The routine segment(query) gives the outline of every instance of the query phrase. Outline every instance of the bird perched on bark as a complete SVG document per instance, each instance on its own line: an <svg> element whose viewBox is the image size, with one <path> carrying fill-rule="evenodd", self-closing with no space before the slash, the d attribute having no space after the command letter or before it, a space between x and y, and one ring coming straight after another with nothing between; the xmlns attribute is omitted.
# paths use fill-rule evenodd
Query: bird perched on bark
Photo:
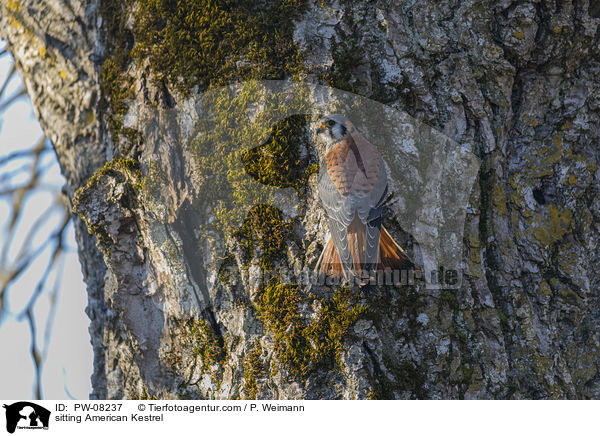
<svg viewBox="0 0 600 436"><path fill-rule="evenodd" d="M330 237L317 263L316 270L331 276L350 280L354 277L366 278L372 271L390 268L394 270L409 269L413 264L402 248L397 244L382 225L382 212L387 193L387 177L383 160L376 147L364 138L347 118L337 113L324 117L316 132L324 138L326 145L325 155L320 167L318 190L321 201L328 217Z"/></svg>

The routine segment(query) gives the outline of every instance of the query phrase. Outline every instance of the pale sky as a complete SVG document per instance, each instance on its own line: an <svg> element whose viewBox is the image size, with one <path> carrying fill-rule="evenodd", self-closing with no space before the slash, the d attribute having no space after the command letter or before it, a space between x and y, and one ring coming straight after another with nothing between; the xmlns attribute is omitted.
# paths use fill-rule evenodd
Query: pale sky
<svg viewBox="0 0 600 436"><path fill-rule="evenodd" d="M91 390L90 377L92 370L92 354L88 331L89 319L84 311L87 300L75 243L73 228L71 224L68 231L67 253L58 298L58 303L50 343L48 357L43 368L42 391L43 399L66 399L72 397L78 399L87 399ZM0 325L0 399L24 400L33 398L33 383L34 367L29 353L30 343L29 325L26 320L19 320L16 316L29 300L52 252L49 246L30 269L8 290L8 305L11 313ZM47 207L52 204L64 182L54 153L46 153L43 159L43 166L49 166L42 179L43 184L53 188L30 196L24 204L24 217L17 227L11 257L15 256L25 232L41 214L46 214L39 232L33 240L33 247L39 246L48 238L49 232L56 228L62 217L57 209L54 214L47 212ZM0 115L0 158L16 150L32 148L43 134L28 98L21 98ZM49 289L40 297L35 307L39 344L43 343L44 330L50 306ZM0 247L6 235L6 224L10 214L10 203L0 199ZM0 81L4 81L12 62L11 56L3 56L0 60ZM14 77L5 93L3 99L13 94L21 85L20 77ZM57 278L53 275L48 281L50 288ZM11 166L2 166L0 170L0 176ZM28 161L22 161L11 168L18 167ZM5 44L0 41L0 51Z"/></svg>

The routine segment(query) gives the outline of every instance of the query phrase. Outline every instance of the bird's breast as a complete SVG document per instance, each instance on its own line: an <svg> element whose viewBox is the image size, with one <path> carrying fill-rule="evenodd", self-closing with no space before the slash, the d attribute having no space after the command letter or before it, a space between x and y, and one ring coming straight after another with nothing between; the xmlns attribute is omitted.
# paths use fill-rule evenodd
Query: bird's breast
<svg viewBox="0 0 600 436"><path fill-rule="evenodd" d="M357 148L355 144L353 149L353 142L345 141L341 141L328 152L326 156L327 173L341 196L346 197L350 196L361 197L368 196L377 180L379 172L379 161L377 152Z"/></svg>

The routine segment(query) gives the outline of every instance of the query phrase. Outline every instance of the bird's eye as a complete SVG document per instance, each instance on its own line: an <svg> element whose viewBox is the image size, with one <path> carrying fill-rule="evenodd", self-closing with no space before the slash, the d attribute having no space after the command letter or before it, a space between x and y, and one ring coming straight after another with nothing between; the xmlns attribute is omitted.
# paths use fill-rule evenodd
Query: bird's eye
<svg viewBox="0 0 600 436"><path fill-rule="evenodd" d="M326 124L328 126L332 126L336 123L332 120L328 120Z"/></svg>

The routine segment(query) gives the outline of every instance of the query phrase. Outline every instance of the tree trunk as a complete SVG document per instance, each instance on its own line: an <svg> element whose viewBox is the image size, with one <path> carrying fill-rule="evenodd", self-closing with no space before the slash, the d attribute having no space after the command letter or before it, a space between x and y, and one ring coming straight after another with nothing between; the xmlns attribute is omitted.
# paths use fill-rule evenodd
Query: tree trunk
<svg viewBox="0 0 600 436"><path fill-rule="evenodd" d="M54 145L73 202L80 256L89 295L90 334L94 352L93 398L598 398L600 393L599 229L600 211L598 152L600 93L598 82L600 8L597 1L435 1L313 2L301 0L250 1L165 0L124 5L115 0L58 2L1 0L0 36L7 40L43 128ZM458 289L435 289L422 282L401 286L333 286L286 281L274 273L313 269L327 236L326 220L315 191L321 150L309 131L320 114L341 110L350 115L363 134L377 144L388 165L391 197L383 223L427 274L429 258L447 257L462 273ZM463 168L462 178L446 183L449 170ZM423 222L443 230L433 242Z"/></svg>

